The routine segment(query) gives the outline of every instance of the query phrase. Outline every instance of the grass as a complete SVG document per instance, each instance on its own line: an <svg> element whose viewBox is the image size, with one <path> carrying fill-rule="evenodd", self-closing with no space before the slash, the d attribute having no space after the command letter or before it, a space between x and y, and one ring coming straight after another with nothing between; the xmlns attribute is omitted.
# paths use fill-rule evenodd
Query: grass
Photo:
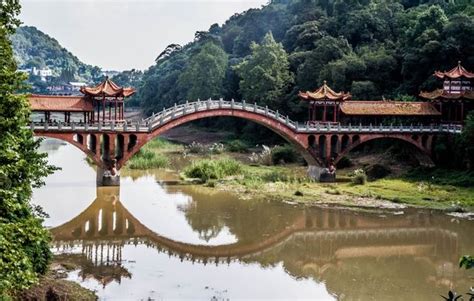
<svg viewBox="0 0 474 301"><path fill-rule="evenodd" d="M158 153L144 149L146 150L141 150L129 161L127 166L131 169L146 169L165 168L169 166L169 161L167 157L163 154Z"/></svg>
<svg viewBox="0 0 474 301"><path fill-rule="evenodd" d="M223 158L223 159L214 160L208 159L194 161L188 166L184 170L184 175L189 178L197 178L204 182L206 182L211 179L216 180L220 180L226 178L226 177L240 174L242 170L242 164L234 159Z"/></svg>
<svg viewBox="0 0 474 301"><path fill-rule="evenodd" d="M359 200L364 199L377 205L387 201L418 207L453 210L474 210L474 187L466 187L433 183L429 184L424 181L417 181L407 178L386 178L374 181L369 181L364 185L355 185L349 181L327 184L318 183L307 178L304 167L292 166L251 166L242 164L240 169L239 176L228 180L220 187L240 193L250 194L255 196L288 201L289 200L310 203L335 203L353 206L366 206ZM214 182L207 187L218 187Z"/></svg>
<svg viewBox="0 0 474 301"><path fill-rule="evenodd" d="M127 167L131 169L148 169L165 168L169 166L170 164L168 157L163 153L175 150L179 147L178 146L166 140L158 138L151 141L144 146L136 155L131 158L127 164Z"/></svg>
<svg viewBox="0 0 474 301"><path fill-rule="evenodd" d="M225 189L257 198L261 197L286 201L291 200L306 203L334 203L355 206L363 206L362 200L386 201L420 207L455 210L463 209L474 211L474 172L468 172L438 169L417 169L397 177L388 177L373 181L367 181L365 185L355 185L351 182L351 178L344 175L344 171L339 171L337 176L339 183L325 184L314 182L307 177L306 168L297 164L268 166L264 165L248 165L229 158L227 153L217 155L213 155L211 159L201 159L192 162L182 169L184 177L193 178L199 178L208 188ZM149 143L144 147L143 152L130 160L129 167L141 169L165 167L170 163L164 153L176 152L182 146L174 144L164 140L158 139ZM238 158L238 154L234 153L234 157Z"/></svg>

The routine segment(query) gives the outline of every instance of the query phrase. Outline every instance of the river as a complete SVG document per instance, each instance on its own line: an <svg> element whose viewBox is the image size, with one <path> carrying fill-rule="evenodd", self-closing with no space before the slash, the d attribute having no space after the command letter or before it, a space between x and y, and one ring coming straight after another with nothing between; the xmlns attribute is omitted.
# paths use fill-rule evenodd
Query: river
<svg viewBox="0 0 474 301"><path fill-rule="evenodd" d="M170 171L123 171L120 188L96 188L96 170L85 161L85 155L74 147L55 140L44 140L41 149L49 153L49 162L63 169L46 178L46 185L34 191L33 203L40 205L50 215L44 222L54 236L52 251L81 267L70 273L68 278L96 291L101 300L142 300L183 299L218 300L252 299L373 300L441 300L440 294L446 295L450 289L465 293L472 284L473 272L458 269L458 260L461 255L474 253L474 221L459 218L425 210L408 209L393 211L367 210L352 210L337 208L313 208L271 201L243 200L229 193L216 191L211 193L198 186L165 185L178 176Z"/></svg>

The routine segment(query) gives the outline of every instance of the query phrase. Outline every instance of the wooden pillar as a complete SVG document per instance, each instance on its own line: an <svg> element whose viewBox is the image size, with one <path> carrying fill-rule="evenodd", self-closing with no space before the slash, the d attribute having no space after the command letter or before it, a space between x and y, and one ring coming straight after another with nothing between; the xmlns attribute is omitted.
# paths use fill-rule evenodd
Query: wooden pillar
<svg viewBox="0 0 474 301"><path fill-rule="evenodd" d="M86 123L87 123L87 112L85 112L83 113L84 117L83 122Z"/></svg>
<svg viewBox="0 0 474 301"><path fill-rule="evenodd" d="M333 118L333 122L336 122L337 120L337 114L336 116L337 112L337 108L336 110L337 106L335 102L334 107Z"/></svg>
<svg viewBox="0 0 474 301"><path fill-rule="evenodd" d="M125 158L126 157L128 153L128 149L129 139L130 135L128 134L124 134L123 137L124 138L123 143L124 144L123 147L123 158Z"/></svg>
<svg viewBox="0 0 474 301"><path fill-rule="evenodd" d="M48 121L47 115L47 111L44 111L44 122L47 123Z"/></svg>
<svg viewBox="0 0 474 301"><path fill-rule="evenodd" d="M108 119L110 122L111 118L111 105L110 101L108 102L109 106Z"/></svg>
<svg viewBox="0 0 474 301"><path fill-rule="evenodd" d="M331 137L330 135L326 135L326 143L325 147L326 163L329 164L331 157Z"/></svg>
<svg viewBox="0 0 474 301"><path fill-rule="evenodd" d="M111 160L115 159L115 155L116 141L116 134L109 134L109 156L110 160Z"/></svg>
<svg viewBox="0 0 474 301"><path fill-rule="evenodd" d="M117 120L117 98L115 98L114 106L115 104L114 109L114 120Z"/></svg>
<svg viewBox="0 0 474 301"><path fill-rule="evenodd" d="M326 120L326 116L327 112L326 103L324 103L323 114L322 121L325 122Z"/></svg>
<svg viewBox="0 0 474 301"><path fill-rule="evenodd" d="M464 102L461 102L461 122L464 122Z"/></svg>
<svg viewBox="0 0 474 301"><path fill-rule="evenodd" d="M65 112L64 113L64 123L67 123L67 114L69 113Z"/></svg>
<svg viewBox="0 0 474 301"><path fill-rule="evenodd" d="M337 136L338 140L337 138L336 152L337 154L341 153L342 143L342 136L340 135Z"/></svg>
<svg viewBox="0 0 474 301"><path fill-rule="evenodd" d="M104 95L102 102L102 122L106 123L105 122L105 97Z"/></svg>

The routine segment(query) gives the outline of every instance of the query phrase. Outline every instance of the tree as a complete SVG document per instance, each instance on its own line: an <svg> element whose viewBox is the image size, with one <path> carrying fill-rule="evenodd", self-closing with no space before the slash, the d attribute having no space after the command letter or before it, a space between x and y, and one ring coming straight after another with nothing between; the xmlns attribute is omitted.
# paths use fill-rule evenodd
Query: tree
<svg viewBox="0 0 474 301"><path fill-rule="evenodd" d="M187 90L186 98L192 100L214 98L218 98L222 96L223 86L223 81L225 77L226 69L228 62L228 57L224 50L219 46L212 42L207 42L200 50L197 54L192 57L190 63L180 77L178 82L180 87Z"/></svg>
<svg viewBox="0 0 474 301"><path fill-rule="evenodd" d="M25 76L17 72L9 38L19 24L16 17L21 9L18 0L0 1L0 67L0 122L0 297L16 290L26 288L37 280L38 275L45 272L50 258L49 243L50 239L48 231L42 227L42 220L38 214L39 210L32 207L29 202L32 194L32 187L39 187L42 183L42 179L54 169L46 164L46 155L36 153L39 142L34 140L32 133L27 127L30 113L29 104L25 96L14 93L22 89Z"/></svg>
<svg viewBox="0 0 474 301"><path fill-rule="evenodd" d="M470 170L474 170L474 147L473 143L474 139L474 111L471 111L468 115L465 122L465 125L462 137L463 144L465 148L465 152L468 162L469 166L468 166Z"/></svg>
<svg viewBox="0 0 474 301"><path fill-rule="evenodd" d="M274 107L279 107L282 103L284 95L290 85L294 80L293 74L289 70L289 65L288 56L281 43L275 42L272 34L268 33L264 38L261 44L252 43L251 48L252 54L246 58L243 62L237 65L235 69L241 80L239 84L241 93L244 98L251 101L256 101Z"/></svg>

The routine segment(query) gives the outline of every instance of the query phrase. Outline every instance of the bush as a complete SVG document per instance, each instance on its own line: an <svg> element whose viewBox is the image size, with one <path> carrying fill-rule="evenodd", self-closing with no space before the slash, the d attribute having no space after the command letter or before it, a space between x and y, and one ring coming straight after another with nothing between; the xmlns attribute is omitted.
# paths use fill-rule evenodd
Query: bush
<svg viewBox="0 0 474 301"><path fill-rule="evenodd" d="M193 141L193 142L185 147L185 152L195 154L200 154L207 153L208 149L205 145L198 142Z"/></svg>
<svg viewBox="0 0 474 301"><path fill-rule="evenodd" d="M46 272L51 256L49 245L50 240L49 231L41 226L41 219L34 217L30 217L19 222L11 223L0 223L0 300L2 296L1 292L19 290L27 288L38 280L38 274L43 274Z"/></svg>
<svg viewBox="0 0 474 301"><path fill-rule="evenodd" d="M355 185L365 185L367 181L367 176L364 170L360 169L356 169L358 170L355 170L351 179L352 183Z"/></svg>
<svg viewBox="0 0 474 301"><path fill-rule="evenodd" d="M193 161L190 166L189 166L184 169L184 173L187 177L192 178L199 178L201 181L206 182L211 179L217 180L222 179L226 177L238 174L242 171L242 167L240 163L232 159L226 159L214 160L204 159L206 160Z"/></svg>
<svg viewBox="0 0 474 301"><path fill-rule="evenodd" d="M203 144L193 141L192 143L186 146L185 147L184 153L187 154L189 153L194 154L200 154L204 155L213 154L218 154L222 153L225 149L224 145L221 143L215 143L211 145L207 145Z"/></svg>
<svg viewBox="0 0 474 301"><path fill-rule="evenodd" d="M262 145L263 149L261 153L252 153L250 157L249 155L249 159L252 163L256 164L260 164L269 166L273 164L272 155L272 149L266 145Z"/></svg>
<svg viewBox="0 0 474 301"><path fill-rule="evenodd" d="M142 149L129 161L128 166L131 169L143 169L164 168L169 165L169 161L167 157L162 154L157 153L146 149Z"/></svg>
<svg viewBox="0 0 474 301"><path fill-rule="evenodd" d="M244 153L248 151L248 145L244 142L241 140L236 139L238 140L233 140L227 143L226 145L226 149L230 152L237 152Z"/></svg>
<svg viewBox="0 0 474 301"><path fill-rule="evenodd" d="M272 149L272 160L273 164L278 164L282 162L285 163L293 163L297 161L298 155L292 146L288 145L283 145L285 146L277 146Z"/></svg>
<svg viewBox="0 0 474 301"><path fill-rule="evenodd" d="M212 154L221 154L225 149L224 145L221 143L214 143L208 148L208 152Z"/></svg>

